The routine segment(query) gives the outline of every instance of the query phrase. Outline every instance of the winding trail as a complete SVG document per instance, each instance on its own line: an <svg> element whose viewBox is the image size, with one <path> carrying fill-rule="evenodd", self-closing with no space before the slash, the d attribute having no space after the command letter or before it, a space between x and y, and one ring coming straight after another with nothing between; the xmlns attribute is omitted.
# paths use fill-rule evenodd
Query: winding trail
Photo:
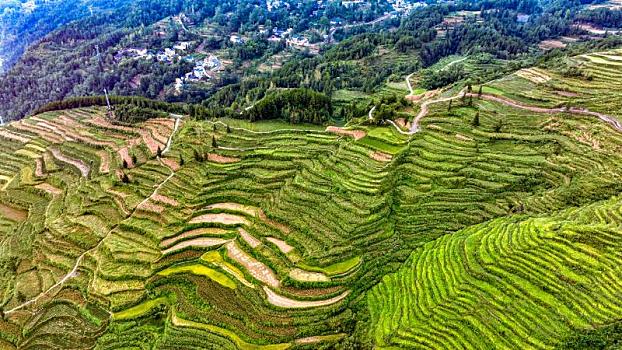
<svg viewBox="0 0 622 350"><path fill-rule="evenodd" d="M15 312L37 302L40 299L51 292L58 287L62 286L69 279L77 276L77 271L86 255L97 250L111 233L120 225L117 223L102 237L96 246L83 252L77 259L71 271L49 288L39 294L35 297L11 309L4 312L7 315ZM171 174L155 188L153 192L140 204L134 208L132 212L128 216L128 218L132 216L136 210L142 204L157 194L158 190L163 186L175 175L175 171L171 169ZM170 150L170 146L173 138L179 127L182 116L178 115L170 115L176 119L175 126L173 131L169 137L167 144L167 148L162 152L163 155ZM166 166L161 160L161 158L157 159L165 166Z"/></svg>
<svg viewBox="0 0 622 350"><path fill-rule="evenodd" d="M417 133L420 129L419 125L421 120L429 114L429 110L431 105L468 97L476 98L503 104L507 106L519 109L526 110L536 113L550 114L563 113L568 113L578 115L594 116L607 123L617 130L622 132L622 123L614 117L601 113L588 110L583 108L573 107L569 107L548 108L529 105L497 95L485 94L479 95L475 93L466 93L464 89L453 97L446 97L433 100L425 101L421 104L421 109L413 121L409 132L404 131L394 122L390 120L388 122L396 128L399 133L406 135L411 135Z"/></svg>
<svg viewBox="0 0 622 350"><path fill-rule="evenodd" d="M377 106L373 106L368 113L368 118L369 120L373 120L373 114Z"/></svg>
<svg viewBox="0 0 622 350"><path fill-rule="evenodd" d="M414 72L412 73L406 77L406 82L409 90L409 94L406 96L410 96L414 95L414 90L410 81L411 77L416 73Z"/></svg>

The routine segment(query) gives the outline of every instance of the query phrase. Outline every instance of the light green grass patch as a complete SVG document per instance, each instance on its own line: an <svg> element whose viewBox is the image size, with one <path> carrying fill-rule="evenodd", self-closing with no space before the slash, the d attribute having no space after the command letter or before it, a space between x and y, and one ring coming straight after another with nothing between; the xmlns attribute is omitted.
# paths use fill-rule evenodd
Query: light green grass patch
<svg viewBox="0 0 622 350"><path fill-rule="evenodd" d="M164 276L168 276L173 274L182 273L188 272L196 275L208 277L209 278L225 287L232 289L236 289L236 285L235 282L222 273L213 269L212 269L200 264L194 264L192 265L187 265L177 266L171 267L159 272L158 275Z"/></svg>
<svg viewBox="0 0 622 350"><path fill-rule="evenodd" d="M118 320L124 320L131 319L142 316L147 313L154 308L160 305L166 304L168 303L168 299L164 297L160 297L155 299L146 301L140 304L130 308L113 314L113 319Z"/></svg>
<svg viewBox="0 0 622 350"><path fill-rule="evenodd" d="M326 267L320 267L307 265L303 263L298 264L299 267L305 270L316 272L322 272L330 276L340 275L345 274L349 272L360 264L362 260L360 256L357 256L350 259L330 265Z"/></svg>
<svg viewBox="0 0 622 350"><path fill-rule="evenodd" d="M220 121L234 128L241 128L253 131L272 131L288 129L307 130L316 130L321 131L325 130L325 126L312 124L291 124L281 120L266 120L254 122L251 122L244 120L229 118L221 118ZM220 125L218 126L222 127L224 126Z"/></svg>

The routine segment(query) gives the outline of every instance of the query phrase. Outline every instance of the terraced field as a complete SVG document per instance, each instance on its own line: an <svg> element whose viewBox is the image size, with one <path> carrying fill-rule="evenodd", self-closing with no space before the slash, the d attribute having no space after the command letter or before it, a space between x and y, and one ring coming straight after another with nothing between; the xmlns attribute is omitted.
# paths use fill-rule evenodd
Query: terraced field
<svg viewBox="0 0 622 350"><path fill-rule="evenodd" d="M552 347L571 331L612 321L619 310L616 262L618 203L614 197L621 191L622 137L618 131L596 117L566 113L538 113L477 97L472 105L458 103L448 112L444 103L432 104L416 135L404 135L387 126L355 129L294 127L274 122L251 131L243 122L231 123L165 118L130 126L107 121L103 110L95 108L46 113L0 128L0 275L3 318L0 322L0 348L73 348L252 349L388 347ZM533 323L541 316L548 324Z"/></svg>

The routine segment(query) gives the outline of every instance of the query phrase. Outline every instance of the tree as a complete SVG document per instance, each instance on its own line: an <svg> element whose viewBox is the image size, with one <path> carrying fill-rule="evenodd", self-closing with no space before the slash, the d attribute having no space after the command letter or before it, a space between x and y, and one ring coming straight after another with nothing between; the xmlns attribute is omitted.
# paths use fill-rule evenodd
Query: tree
<svg viewBox="0 0 622 350"><path fill-rule="evenodd" d="M483 86L481 84L479 87L478 94L478 98L481 97L482 93Z"/></svg>
<svg viewBox="0 0 622 350"><path fill-rule="evenodd" d="M229 125L227 123L226 131L227 133L231 133L231 129Z"/></svg>
<svg viewBox="0 0 622 350"><path fill-rule="evenodd" d="M473 126L478 127L480 124L480 113L481 112L477 111L473 119L472 124Z"/></svg>
<svg viewBox="0 0 622 350"><path fill-rule="evenodd" d="M126 184L130 183L130 180L128 175L124 172L122 172L121 177L121 181Z"/></svg>
<svg viewBox="0 0 622 350"><path fill-rule="evenodd" d="M126 160L124 159L123 158L122 166L125 170L126 169L128 168L128 164Z"/></svg>
<svg viewBox="0 0 622 350"><path fill-rule="evenodd" d="M448 112L451 111L452 105L453 100L449 100L448 108Z"/></svg>
<svg viewBox="0 0 622 350"><path fill-rule="evenodd" d="M180 159L179 162L180 166L183 166L185 163L183 156L184 155L180 155Z"/></svg>
<svg viewBox="0 0 622 350"><path fill-rule="evenodd" d="M134 154L131 155L132 163L135 164L137 163L137 156Z"/></svg>
<svg viewBox="0 0 622 350"><path fill-rule="evenodd" d="M214 148L218 148L217 140L216 140L215 136L212 136L212 147Z"/></svg>
<svg viewBox="0 0 622 350"><path fill-rule="evenodd" d="M159 145L156 152L156 155L158 158L162 156L162 151Z"/></svg>

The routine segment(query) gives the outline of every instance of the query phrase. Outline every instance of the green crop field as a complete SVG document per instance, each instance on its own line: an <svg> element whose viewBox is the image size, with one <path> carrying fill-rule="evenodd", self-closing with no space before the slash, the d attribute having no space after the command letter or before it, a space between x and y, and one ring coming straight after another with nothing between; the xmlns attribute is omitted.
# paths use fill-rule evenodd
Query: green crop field
<svg viewBox="0 0 622 350"><path fill-rule="evenodd" d="M398 132L393 126L349 125L349 130L273 122L253 124L236 120L193 120L188 116L153 119L130 126L108 120L103 109L95 107L45 113L0 127L0 297L3 316L0 322L0 349L94 348L99 349L177 349L454 348L554 348L576 335L597 330L622 318L621 249L622 134L610 118L621 115L619 50L570 58L586 76L569 78L555 69L531 68L485 84L480 97L431 103L417 133ZM340 98L365 98L344 90L337 93ZM389 90L402 91L404 86L394 85Z"/></svg>

